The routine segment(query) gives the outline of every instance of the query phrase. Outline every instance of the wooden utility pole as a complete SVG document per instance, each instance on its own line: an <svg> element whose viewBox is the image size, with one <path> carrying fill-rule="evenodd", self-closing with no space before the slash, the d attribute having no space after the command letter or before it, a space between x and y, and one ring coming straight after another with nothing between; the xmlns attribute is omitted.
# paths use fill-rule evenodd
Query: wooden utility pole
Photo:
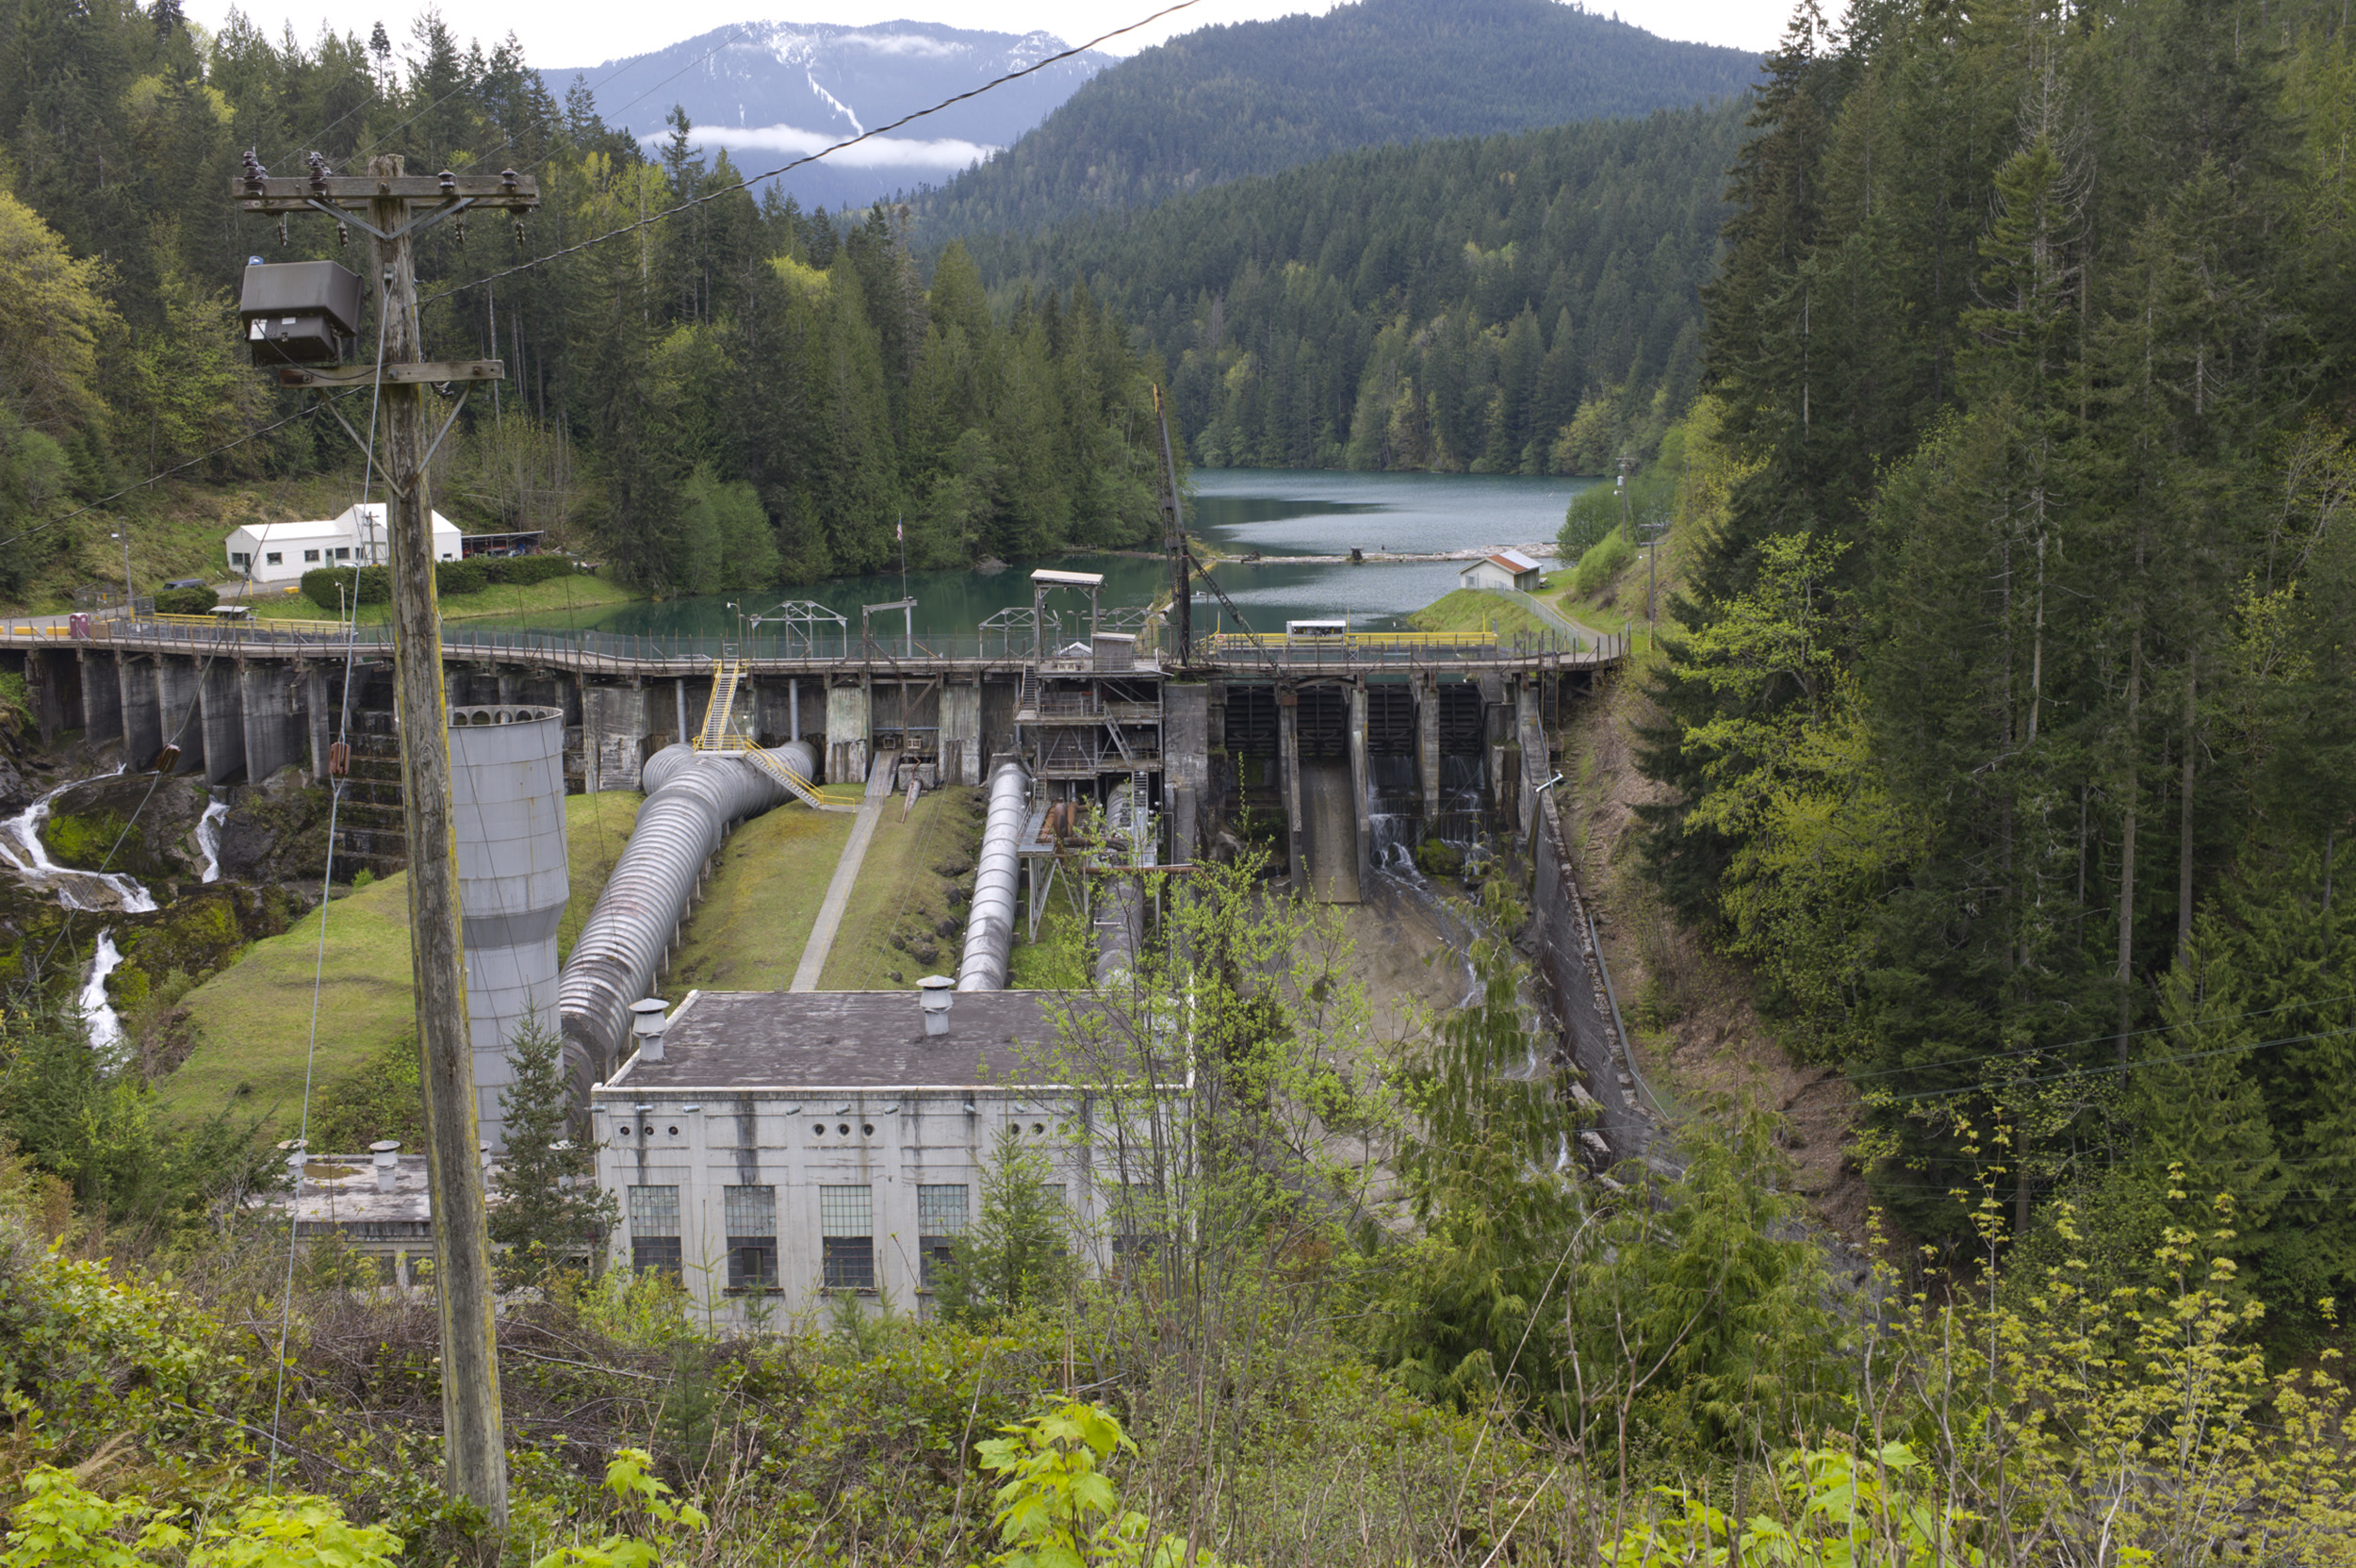
<svg viewBox="0 0 2356 1568"><path fill-rule="evenodd" d="M408 890L435 1248L435 1287L441 1332L446 1489L483 1507L498 1526L507 1522L507 1486L484 1192L463 963L446 701L426 466L432 442L423 384L383 385L395 651L395 680L409 866ZM408 199L389 194L371 199L386 363L422 362ZM372 158L368 173L384 183L404 172L398 155Z"/></svg>
<svg viewBox="0 0 2356 1568"><path fill-rule="evenodd" d="M427 402L427 383L469 384L500 377L499 363L424 364L414 270L414 234L433 222L479 207L515 211L538 204L532 184L510 171L497 176L405 176L400 155L372 158L366 177L334 176L315 155L308 179L272 179L253 164L232 188L240 207L255 213L318 211L360 224L372 237L384 348L382 365L282 370L281 382L293 385L375 384L384 415L396 662L395 675L409 864L409 900L435 1255L434 1283L440 1325L446 1490L478 1506L497 1528L505 1527L509 1511L484 1187L465 982L448 730L427 469L447 422L436 433Z"/></svg>

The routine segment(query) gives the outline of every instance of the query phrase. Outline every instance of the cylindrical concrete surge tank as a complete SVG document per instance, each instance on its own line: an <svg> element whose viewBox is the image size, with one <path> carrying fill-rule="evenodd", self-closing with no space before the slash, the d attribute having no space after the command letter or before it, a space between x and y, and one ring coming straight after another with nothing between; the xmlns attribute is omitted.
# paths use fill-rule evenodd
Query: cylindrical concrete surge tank
<svg viewBox="0 0 2356 1568"><path fill-rule="evenodd" d="M973 896L959 968L957 988L961 991L994 990L1006 988L1019 889L1020 866L1019 842L1028 806L1029 777L1020 762L1003 761L993 772Z"/></svg>
<svg viewBox="0 0 2356 1568"><path fill-rule="evenodd" d="M569 894L564 799L564 711L554 707L499 705L453 708L450 713L450 750L466 992L481 1140L504 1149L501 1094L514 1080L511 1043L532 1014L549 1031L557 1027L558 929Z"/></svg>
<svg viewBox="0 0 2356 1568"><path fill-rule="evenodd" d="M630 1005L653 990L657 969L686 919L707 860L719 846L730 824L777 806L792 798L780 779L741 756L699 752L674 743L646 760L641 776L646 792L632 834L569 956L558 988L559 1010L577 1100L585 1103L589 1086L609 1076L618 1066L630 1026ZM807 779L816 776L816 757L810 745L792 742L768 752Z"/></svg>

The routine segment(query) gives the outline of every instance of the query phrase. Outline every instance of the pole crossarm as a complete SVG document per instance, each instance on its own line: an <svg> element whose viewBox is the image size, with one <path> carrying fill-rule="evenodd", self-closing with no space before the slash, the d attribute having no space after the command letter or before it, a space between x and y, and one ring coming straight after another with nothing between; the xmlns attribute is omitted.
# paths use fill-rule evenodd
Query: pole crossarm
<svg viewBox="0 0 2356 1568"><path fill-rule="evenodd" d="M535 178L507 171L499 174L367 176L230 177L230 196L242 211L277 215L312 211L314 202L326 204L335 217L365 209L370 202L388 198L433 204L466 202L472 205L527 211L541 204ZM372 228L379 237L389 237Z"/></svg>
<svg viewBox="0 0 2356 1568"><path fill-rule="evenodd" d="M381 370L373 364L313 368L279 367L278 379L282 386L349 386L372 384L432 384L504 380L504 360L488 360L385 364Z"/></svg>

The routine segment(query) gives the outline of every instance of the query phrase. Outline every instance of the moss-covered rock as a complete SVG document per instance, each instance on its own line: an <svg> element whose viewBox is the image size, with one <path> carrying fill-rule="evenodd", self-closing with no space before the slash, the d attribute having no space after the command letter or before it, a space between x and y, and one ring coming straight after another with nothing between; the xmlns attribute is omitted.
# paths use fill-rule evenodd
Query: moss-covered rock
<svg viewBox="0 0 2356 1568"><path fill-rule="evenodd" d="M289 766L258 784L233 790L227 813L221 825L220 853L222 876L254 883L315 882L324 874L331 802L327 790L308 784L302 770Z"/></svg>

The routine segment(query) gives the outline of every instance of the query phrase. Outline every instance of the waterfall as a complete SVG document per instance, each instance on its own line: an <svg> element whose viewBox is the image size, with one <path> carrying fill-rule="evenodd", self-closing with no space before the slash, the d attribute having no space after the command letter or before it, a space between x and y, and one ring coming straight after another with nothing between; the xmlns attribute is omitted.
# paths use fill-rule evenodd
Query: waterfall
<svg viewBox="0 0 2356 1568"><path fill-rule="evenodd" d="M123 1037L121 1021L108 998L106 982L122 962L121 955L113 942L110 930L102 930L97 937L90 972L79 996L79 1007L86 1023L90 1046L104 1067L113 1067L120 1053Z"/></svg>
<svg viewBox="0 0 2356 1568"><path fill-rule="evenodd" d="M64 906L71 909L119 908L127 912L149 912L158 907L154 898L135 878L120 874L85 871L57 866L50 858L39 832L57 795L89 779L63 784L42 795L23 812L0 824L0 860L4 860L28 885L54 890ZM120 767L95 777L114 776L124 771Z"/></svg>
<svg viewBox="0 0 2356 1568"><path fill-rule="evenodd" d="M221 825L229 808L225 791L216 791L195 828L195 841L205 861L200 881L208 885L219 881L221 874L220 858Z"/></svg>

